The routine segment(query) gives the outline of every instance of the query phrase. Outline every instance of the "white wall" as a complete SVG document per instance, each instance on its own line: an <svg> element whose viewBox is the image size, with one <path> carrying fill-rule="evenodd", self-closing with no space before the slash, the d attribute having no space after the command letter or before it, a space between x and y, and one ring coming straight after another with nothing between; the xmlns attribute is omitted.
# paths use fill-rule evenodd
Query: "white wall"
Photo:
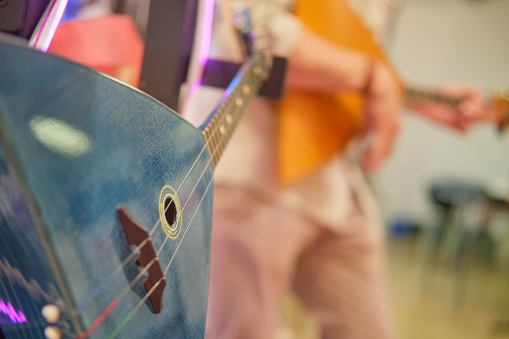
<svg viewBox="0 0 509 339"><path fill-rule="evenodd" d="M389 40L388 48L396 67L408 82L416 84L434 84L454 80L471 82L486 88L495 85L509 85L509 1L503 0L406 0L401 9ZM427 210L426 188L433 179L448 177L472 179L479 182L486 182L495 178L509 178L509 135L499 137L492 125L477 126L465 136L436 126L420 117L406 112L398 144L391 158L386 165L374 178L375 186L386 220L390 221L396 217L426 218Z"/></svg>

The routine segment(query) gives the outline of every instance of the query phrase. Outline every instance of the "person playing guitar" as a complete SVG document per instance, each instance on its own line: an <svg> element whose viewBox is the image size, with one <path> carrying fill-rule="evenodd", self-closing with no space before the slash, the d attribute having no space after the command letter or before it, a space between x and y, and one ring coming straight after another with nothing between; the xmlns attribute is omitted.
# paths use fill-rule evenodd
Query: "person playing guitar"
<svg viewBox="0 0 509 339"><path fill-rule="evenodd" d="M361 133L371 134L371 142L359 163L364 171L373 171L380 167L393 149L399 131L404 92L402 84L384 58L355 46L359 40L352 39L351 47L340 44L335 30L343 18L333 18L337 13L349 9L343 2L335 0L306 1L276 0L260 2L240 1L222 1L226 22L231 8L239 5L249 8L255 30L259 27L254 47L269 49L271 54L288 56L287 92L283 101L273 104L258 98L252 103L217 168L215 180L215 193L209 297L206 338L272 338L279 326L279 303L287 291L293 289L316 318L323 338L394 338L385 283L384 252L384 230L378 216L376 205L363 178L362 170L347 158L347 145ZM434 102L414 101L411 106L433 120L464 131L471 123L489 118L481 92L477 87L462 85L444 86L436 93L463 98L457 105L445 105ZM337 99L334 94L352 93L362 100ZM223 43L218 53L234 55L234 50L225 52Z"/></svg>

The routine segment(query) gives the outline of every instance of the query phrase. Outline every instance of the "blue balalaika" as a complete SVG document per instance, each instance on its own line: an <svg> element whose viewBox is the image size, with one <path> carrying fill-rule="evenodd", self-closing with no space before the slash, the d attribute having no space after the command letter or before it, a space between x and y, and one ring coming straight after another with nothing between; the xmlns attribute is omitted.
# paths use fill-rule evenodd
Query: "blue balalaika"
<svg viewBox="0 0 509 339"><path fill-rule="evenodd" d="M197 129L167 107L145 94L101 73L59 57L6 42L0 43L0 335L9 338L57 337L68 338L198 338L204 336L208 285L211 224L213 170L247 102L257 92L265 72L262 54L254 54L243 66L206 123Z"/></svg>

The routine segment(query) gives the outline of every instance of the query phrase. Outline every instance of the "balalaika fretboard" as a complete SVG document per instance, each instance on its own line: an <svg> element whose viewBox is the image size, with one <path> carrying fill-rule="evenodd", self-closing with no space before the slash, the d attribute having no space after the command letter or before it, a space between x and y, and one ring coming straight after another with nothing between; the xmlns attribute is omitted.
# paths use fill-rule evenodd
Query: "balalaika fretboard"
<svg viewBox="0 0 509 339"><path fill-rule="evenodd" d="M229 86L225 91L219 103L205 122L200 128L203 133L213 166L215 167L219 160L239 121L242 116L245 109L252 97L256 96L266 76L267 71L262 54L258 52L253 54L242 66Z"/></svg>

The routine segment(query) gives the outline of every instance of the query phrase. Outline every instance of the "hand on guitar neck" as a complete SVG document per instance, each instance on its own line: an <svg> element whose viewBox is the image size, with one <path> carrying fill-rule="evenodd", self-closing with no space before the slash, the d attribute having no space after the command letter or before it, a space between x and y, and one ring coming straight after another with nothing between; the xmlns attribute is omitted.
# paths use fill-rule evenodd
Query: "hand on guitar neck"
<svg viewBox="0 0 509 339"><path fill-rule="evenodd" d="M460 84L448 84L435 89L423 89L407 88L406 93L406 106L410 109L422 114L434 121L463 132L467 131L472 124L483 122L490 122L495 123L498 127L501 132L505 126L504 118L507 114L507 109L502 105L508 102L501 91L499 96L495 93L489 100L485 100L482 90L478 87L472 85Z"/></svg>
<svg viewBox="0 0 509 339"><path fill-rule="evenodd" d="M472 85L458 83L445 85L432 89L424 89L406 88L404 95L404 100L398 103L403 104L408 108L436 122L464 133L474 124L486 122L495 124L502 133L509 122L509 97L503 89L493 91L492 96L486 99L480 87ZM365 123L363 136L367 134L371 134L366 146L367 150L363 155L361 163L365 170L370 171L377 169L382 163L385 158L389 155L396 137L399 124L398 116L395 110L385 110L380 105L394 97L390 92L390 78L387 74L384 81L384 67L376 73L374 80L378 81L378 91L376 88L366 92L365 109Z"/></svg>

